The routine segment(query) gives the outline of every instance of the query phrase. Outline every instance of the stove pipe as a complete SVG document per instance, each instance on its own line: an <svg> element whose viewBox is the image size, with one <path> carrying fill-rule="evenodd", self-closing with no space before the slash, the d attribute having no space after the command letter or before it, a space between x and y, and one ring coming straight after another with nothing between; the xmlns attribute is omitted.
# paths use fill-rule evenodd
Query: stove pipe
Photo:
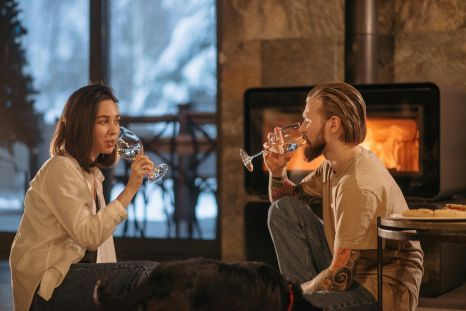
<svg viewBox="0 0 466 311"><path fill-rule="evenodd" d="M345 81L355 84L371 83L375 83L377 79L377 39L378 41L377 24L378 0L345 0Z"/></svg>

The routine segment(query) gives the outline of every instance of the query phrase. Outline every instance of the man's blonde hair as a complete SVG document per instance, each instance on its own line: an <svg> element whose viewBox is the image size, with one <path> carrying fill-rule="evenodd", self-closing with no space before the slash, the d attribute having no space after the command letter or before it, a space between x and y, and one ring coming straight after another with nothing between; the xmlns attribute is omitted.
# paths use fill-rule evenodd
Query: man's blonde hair
<svg viewBox="0 0 466 311"><path fill-rule="evenodd" d="M352 86L343 82L328 82L316 86L308 93L307 98L314 100L316 99L322 101L321 113L325 120L329 119L333 116L340 117L343 133L337 138L346 143L350 143L359 144L363 142L366 136L366 105L360 93Z"/></svg>

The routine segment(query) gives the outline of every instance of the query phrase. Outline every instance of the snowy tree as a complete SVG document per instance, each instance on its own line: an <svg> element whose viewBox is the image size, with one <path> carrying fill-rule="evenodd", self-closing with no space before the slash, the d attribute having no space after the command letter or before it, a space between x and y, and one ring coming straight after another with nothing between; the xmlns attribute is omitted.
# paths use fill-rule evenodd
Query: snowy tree
<svg viewBox="0 0 466 311"><path fill-rule="evenodd" d="M177 113L177 105L190 102L192 110L200 111L215 112L216 106L216 35L215 0L187 0L135 1L121 0L112 5L112 45L111 66L112 70L111 84L120 96L120 107L123 114L134 115L160 115Z"/></svg>
<svg viewBox="0 0 466 311"><path fill-rule="evenodd" d="M0 49L0 147L6 148L12 155L13 151L13 145L17 142L22 142L30 149L36 147L39 141L38 120L38 115L34 110L34 100L31 98L34 93L31 76L25 73L24 69L26 65L25 53L21 45L21 37L26 34L26 30L21 24L18 18L19 11L18 6L15 0L0 0L0 38L1 42Z"/></svg>

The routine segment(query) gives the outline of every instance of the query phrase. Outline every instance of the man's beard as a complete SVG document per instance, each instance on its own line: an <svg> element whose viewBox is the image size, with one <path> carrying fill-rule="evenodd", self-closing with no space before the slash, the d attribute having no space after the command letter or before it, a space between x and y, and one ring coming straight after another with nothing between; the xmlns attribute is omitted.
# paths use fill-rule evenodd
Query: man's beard
<svg viewBox="0 0 466 311"><path fill-rule="evenodd" d="M305 161L310 162L321 155L322 155L323 152L327 144L324 137L323 138L323 133L322 129L321 129L319 134L313 144L310 143L309 139L307 139L307 143L305 146L304 153Z"/></svg>

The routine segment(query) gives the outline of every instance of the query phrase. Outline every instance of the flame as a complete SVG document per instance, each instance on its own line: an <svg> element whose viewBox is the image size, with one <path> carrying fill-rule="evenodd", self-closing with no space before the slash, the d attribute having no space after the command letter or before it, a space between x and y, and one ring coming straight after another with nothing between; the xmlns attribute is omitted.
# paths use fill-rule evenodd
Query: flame
<svg viewBox="0 0 466 311"><path fill-rule="evenodd" d="M368 149L372 150L384 164L387 169L399 172L419 172L419 132L416 120L409 119L379 118L367 119L367 133L366 138L362 145Z"/></svg>
<svg viewBox="0 0 466 311"><path fill-rule="evenodd" d="M365 141L360 145L374 152L377 156L384 164L387 169L397 172L419 172L419 130L415 119L389 118L368 118L366 122L367 126L367 133ZM323 155L310 162L305 162L304 151L305 146L295 151L293 156L286 167L290 171L302 171L315 170L321 163L324 159ZM266 170L265 164L262 169Z"/></svg>

